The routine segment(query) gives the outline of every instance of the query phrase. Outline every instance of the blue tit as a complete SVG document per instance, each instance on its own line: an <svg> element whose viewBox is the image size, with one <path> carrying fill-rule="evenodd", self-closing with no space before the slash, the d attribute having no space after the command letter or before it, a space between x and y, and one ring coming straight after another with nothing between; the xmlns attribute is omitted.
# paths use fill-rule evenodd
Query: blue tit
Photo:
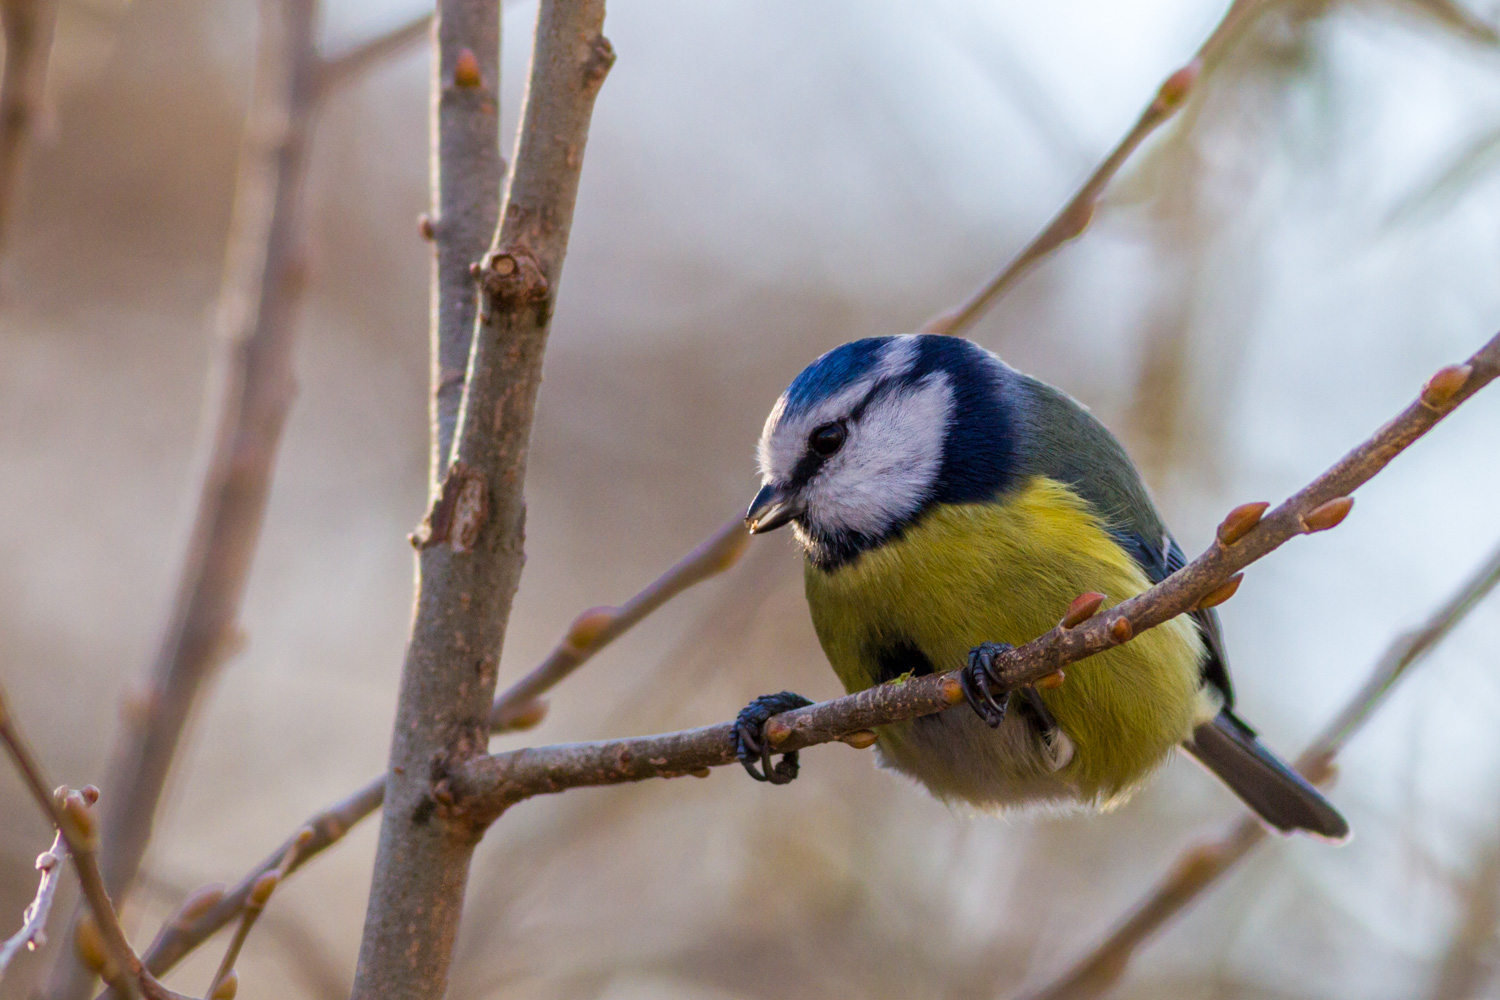
<svg viewBox="0 0 1500 1000"><path fill-rule="evenodd" d="M849 693L913 675L962 669L974 712L957 709L880 728L877 743L880 764L917 780L942 800L989 809L1041 805L1106 809L1123 802L1179 745L1216 775L1269 825L1281 831L1303 830L1335 840L1347 836L1347 822L1329 802L1263 745L1236 713L1219 620L1212 609L1180 617L1067 669L1066 682L1052 689L1021 688L1010 711L978 683L995 651L1028 641L1054 627L1077 595L1098 591L1111 605L1144 591L1185 563L1121 443L1085 408L1061 391L1012 369L990 352L960 337L910 335L856 340L820 357L797 376L770 411L758 449L763 486L748 510L747 524L757 534L789 524L805 559L805 591L816 633L835 672ZM788 692L756 699L739 718L740 758L753 775L779 784L796 776L796 759L789 754L773 767L762 729L770 715L808 702Z"/></svg>

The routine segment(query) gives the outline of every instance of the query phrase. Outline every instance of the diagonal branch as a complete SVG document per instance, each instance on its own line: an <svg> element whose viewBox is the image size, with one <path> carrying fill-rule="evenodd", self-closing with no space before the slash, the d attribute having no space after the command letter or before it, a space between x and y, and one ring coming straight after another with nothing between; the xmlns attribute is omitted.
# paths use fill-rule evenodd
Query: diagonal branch
<svg viewBox="0 0 1500 1000"><path fill-rule="evenodd" d="M404 52L429 34L433 20L432 12L425 12L408 21L340 52L320 58L316 86L318 100L325 100L332 91L361 77L378 65Z"/></svg>
<svg viewBox="0 0 1500 1000"><path fill-rule="evenodd" d="M539 721L544 705L539 698L589 659L670 599L735 564L751 539L738 518L728 523L619 607L590 609L578 616L544 662L495 698L491 708L491 731L498 733L524 729ZM191 896L164 926L142 959L150 971L160 976L219 930L241 916L259 877L276 870L296 842L303 839L287 875L339 841L351 827L381 807L385 791L384 777L378 777L340 802L317 814L230 890L218 890L208 897L203 889Z"/></svg>
<svg viewBox="0 0 1500 1000"><path fill-rule="evenodd" d="M35 866L41 874L37 891L32 901L24 910L22 927L0 946L0 978L2 978L9 964L21 950L34 951L44 946L46 942L45 930L59 879L62 861L67 855L66 843L60 831L49 849L38 856Z"/></svg>
<svg viewBox="0 0 1500 1000"><path fill-rule="evenodd" d="M4 67L0 79L0 254L4 251L14 209L26 148L42 111L48 65L53 42L58 0L0 0L0 21L5 41Z"/></svg>
<svg viewBox="0 0 1500 1000"><path fill-rule="evenodd" d="M1135 906L1114 932L1049 986L1032 996L1032 1000L1081 1000L1102 995L1120 979L1138 949L1268 837L1266 827L1247 816L1228 827L1218 838L1185 851L1174 863L1169 873ZM1500 582L1500 549L1496 549L1479 569L1417 630L1398 637L1381 657L1368 680L1296 762L1297 769L1318 784L1333 776L1332 761L1358 729L1382 706L1398 681L1447 637Z"/></svg>
<svg viewBox="0 0 1500 1000"><path fill-rule="evenodd" d="M959 335L972 326L998 298L1011 289L1034 265L1086 230L1094 215L1100 196L1127 160L1154 131L1177 113L1204 71L1211 71L1223 56L1265 10L1278 0L1235 0L1190 61L1165 79L1155 96L1130 129L1043 230L989 280L960 305L929 320L923 332Z"/></svg>
<svg viewBox="0 0 1500 1000"><path fill-rule="evenodd" d="M454 327L453 299L443 299L434 310L433 343L438 356L458 336L471 346L451 457L444 471L440 420L434 438L434 469L443 472L423 524L412 538L419 551L416 608L403 671L390 757L384 812L353 997L437 998L443 996L476 839L463 824L450 823L439 800L433 772L484 753L499 656L523 560L524 480L541 365L564 263L594 100L615 56L603 34L604 0L543 0L538 9L530 76L511 181L493 246L472 272L480 287L479 321L467 331ZM483 85L478 63L472 51L439 71L458 88ZM441 134L435 150L440 178L451 156L473 155L471 141L444 145ZM435 232L440 248L455 218L439 218ZM498 25L497 4L492 1L478 7ZM446 10L440 12L439 39L443 38Z"/></svg>
<svg viewBox="0 0 1500 1000"><path fill-rule="evenodd" d="M1350 494L1465 400L1500 375L1500 338L1497 334L1464 364L1443 368L1428 381L1417 400L1305 488L1262 517L1266 504L1237 507L1219 527L1217 541L1189 564L1150 589L1076 625L1070 621L997 658L996 665L1004 691L1036 681L1076 661L1119 644L1182 613L1223 600L1231 593L1241 570L1294 537L1335 527L1353 506ZM452 798L451 810L481 830L509 806L530 797L577 787L604 785L691 774L736 761L733 726L727 723L683 732L630 739L523 749L486 756L451 768L439 786L440 798ZM863 730L938 712L963 701L958 671L891 683L773 717L764 730L775 751L788 752L840 739L862 742Z"/></svg>

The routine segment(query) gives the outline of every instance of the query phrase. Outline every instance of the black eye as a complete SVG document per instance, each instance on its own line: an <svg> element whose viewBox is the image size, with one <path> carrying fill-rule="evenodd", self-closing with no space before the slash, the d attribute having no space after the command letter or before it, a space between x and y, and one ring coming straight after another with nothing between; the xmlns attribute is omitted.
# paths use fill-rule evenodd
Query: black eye
<svg viewBox="0 0 1500 1000"><path fill-rule="evenodd" d="M847 432L845 426L841 423L829 423L818 427L812 431L808 439L809 447L818 454L827 457L836 453L845 441Z"/></svg>

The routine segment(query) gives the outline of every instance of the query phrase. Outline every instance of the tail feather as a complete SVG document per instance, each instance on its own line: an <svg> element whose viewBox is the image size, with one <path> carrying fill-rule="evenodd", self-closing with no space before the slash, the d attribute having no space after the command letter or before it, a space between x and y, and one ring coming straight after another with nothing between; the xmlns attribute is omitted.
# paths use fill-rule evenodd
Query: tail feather
<svg viewBox="0 0 1500 1000"><path fill-rule="evenodd" d="M1334 840L1342 840L1349 835L1348 823L1319 792L1262 744L1250 728L1225 708L1213 719L1197 726L1191 739L1183 743L1184 749L1216 775L1268 824L1283 832L1303 830Z"/></svg>

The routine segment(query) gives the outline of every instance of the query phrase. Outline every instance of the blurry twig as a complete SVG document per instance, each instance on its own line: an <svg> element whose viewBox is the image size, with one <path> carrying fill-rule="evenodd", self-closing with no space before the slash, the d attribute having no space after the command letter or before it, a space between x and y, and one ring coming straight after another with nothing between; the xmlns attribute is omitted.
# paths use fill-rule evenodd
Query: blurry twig
<svg viewBox="0 0 1500 1000"><path fill-rule="evenodd" d="M1138 904L1113 933L1051 985L1032 996L1032 1000L1081 1000L1103 994L1118 981L1138 949L1268 836L1265 826L1248 816L1231 825L1220 837L1187 850L1179 857L1169 874ZM1317 784L1333 776L1332 761L1353 735L1385 701L1397 682L1449 635L1473 608L1500 583L1500 551L1498 547L1483 565L1418 629L1397 637L1382 656L1368 680L1296 762L1297 769Z"/></svg>
<svg viewBox="0 0 1500 1000"><path fill-rule="evenodd" d="M1100 195L1129 158L1150 134L1177 112L1205 70L1212 71L1220 57L1275 0L1235 0L1190 61L1167 78L1130 129L1043 230L987 282L960 305L927 321L923 332L959 335L974 324L996 299L1009 290L1033 265L1085 231L1094 215Z"/></svg>
<svg viewBox="0 0 1500 1000"><path fill-rule="evenodd" d="M37 858L35 868L41 872L38 888L32 902L23 910L23 926L0 946L0 978L2 978L9 964L22 949L34 952L46 943L45 929L60 875L62 863L67 854L66 841L59 829L51 847Z"/></svg>
<svg viewBox="0 0 1500 1000"><path fill-rule="evenodd" d="M372 68L405 51L429 33L433 18L432 12L426 12L381 34L354 45L342 52L326 56L320 59L317 82L318 97L323 100L333 89L359 78Z"/></svg>
<svg viewBox="0 0 1500 1000"><path fill-rule="evenodd" d="M145 690L128 707L104 781L112 791L104 814L101 865L111 892L123 899L129 894L151 836L155 814L185 726L208 678L237 644L236 621L262 525L283 426L295 392L292 359L299 307L305 280L303 190L312 131L328 65L344 74L365 69L409 42L410 28L368 43L326 64L316 49L318 0L262 0L262 30L254 99L243 142L218 320L225 340L216 424L193 527L172 607ZM64 957L55 963L46 992L53 1000L82 1000L92 988L93 976Z"/></svg>
<svg viewBox="0 0 1500 1000"><path fill-rule="evenodd" d="M41 112L57 14L57 0L0 0L0 21L5 41L4 67L0 79L0 255L4 252L27 144Z"/></svg>
<svg viewBox="0 0 1500 1000"><path fill-rule="evenodd" d="M256 878L252 885L240 916L240 920L211 983L207 996L211 998L218 996L221 987L233 973L235 964L250 932L260 917L280 881L286 876L297 856L313 838L313 831L305 827L293 840L276 869L265 873Z"/></svg>
<svg viewBox="0 0 1500 1000"><path fill-rule="evenodd" d="M1231 595L1244 568L1296 536L1324 530L1339 524L1353 505L1350 495L1463 401L1500 375L1500 335L1494 336L1465 363L1441 368L1424 386L1417 400L1303 489L1266 514L1266 504L1248 504L1234 509L1219 527L1216 543L1189 564L1150 589L1078 624L1062 625L996 659L1001 691L1041 679L1071 663L1130 640L1135 635L1193 609L1218 603ZM574 788L688 775L736 761L734 725L726 724L649 737L521 749L482 757L454 765L432 792L445 807L480 830L517 801ZM964 700L957 670L881 685L848 696L774 716L764 727L768 746L779 754L847 737L864 744L863 730L938 712ZM1331 737L1338 746L1349 723L1340 718Z"/></svg>
<svg viewBox="0 0 1500 1000"><path fill-rule="evenodd" d="M1463 914L1441 962L1430 994L1431 1000L1473 1000L1494 994L1486 989L1495 976L1496 930L1500 920L1500 842L1491 842L1465 885Z"/></svg>
<svg viewBox="0 0 1500 1000"><path fill-rule="evenodd" d="M61 786L54 791L11 716L5 696L0 691L0 738L32 797L57 830L78 875L85 903L91 916L80 916L79 957L93 965L126 1000L139 1000L146 976L122 929L100 873L95 852L97 841L96 820L90 808L98 799L98 790L91 787L72 792Z"/></svg>
<svg viewBox="0 0 1500 1000"><path fill-rule="evenodd" d="M539 710L537 698L570 674L609 643L683 591L735 565L751 540L740 516L725 523L708 538L623 605L616 607L596 607L581 613L545 660L495 699L491 714L491 725L497 732L514 727L515 721L535 717Z"/></svg>
<svg viewBox="0 0 1500 1000"><path fill-rule="evenodd" d="M1456 0L1394 0L1399 6L1403 6L1432 21L1462 38L1481 45L1494 46L1500 43L1500 33L1494 25L1480 18L1472 11Z"/></svg>

